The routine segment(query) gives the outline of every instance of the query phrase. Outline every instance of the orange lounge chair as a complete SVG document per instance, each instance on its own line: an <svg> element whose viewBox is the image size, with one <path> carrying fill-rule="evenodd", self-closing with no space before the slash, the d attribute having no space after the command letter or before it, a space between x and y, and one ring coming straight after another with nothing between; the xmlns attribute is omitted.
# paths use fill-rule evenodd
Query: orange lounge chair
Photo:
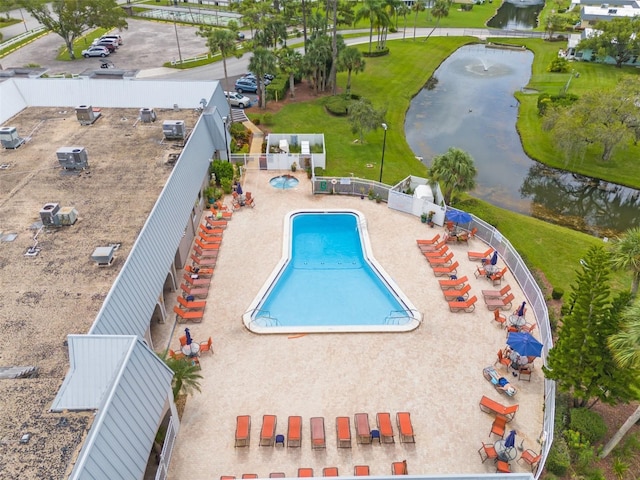
<svg viewBox="0 0 640 480"><path fill-rule="evenodd" d="M211 236L222 236L224 231L222 227L218 226L214 226L207 224L200 223L200 231L206 235ZM226 227L226 220L225 223L224 227Z"/></svg>
<svg viewBox="0 0 640 480"><path fill-rule="evenodd" d="M298 477L301 478L308 477L312 477L314 476L312 468L299 468L298 471Z"/></svg>
<svg viewBox="0 0 640 480"><path fill-rule="evenodd" d="M270 472L269 478L285 478L286 476L284 472L272 472L271 474Z"/></svg>
<svg viewBox="0 0 640 480"><path fill-rule="evenodd" d="M454 288L459 289L463 288L465 284L468 280L468 276L462 276L464 277L454 279L440 280L439 281L440 288L443 290L451 289Z"/></svg>
<svg viewBox="0 0 640 480"><path fill-rule="evenodd" d="M336 467L325 467L323 470L323 477L337 477L338 475L338 468Z"/></svg>
<svg viewBox="0 0 640 480"><path fill-rule="evenodd" d="M216 219L209 216L207 217L205 217L205 219L206 225L213 229L218 229L216 230L224 229L227 227L228 221L226 220L216 220Z"/></svg>
<svg viewBox="0 0 640 480"><path fill-rule="evenodd" d="M221 475L220 480L234 480L237 478L234 476L222 476Z"/></svg>
<svg viewBox="0 0 640 480"><path fill-rule="evenodd" d="M181 284L180 287L188 296L192 296L198 298L207 297L209 288L208 286L204 287L192 288L185 284Z"/></svg>
<svg viewBox="0 0 640 480"><path fill-rule="evenodd" d="M477 301L477 296L473 296L465 301L452 301L448 302L449 306L451 312L457 312L461 311L470 312L475 309L475 304Z"/></svg>
<svg viewBox="0 0 640 480"><path fill-rule="evenodd" d="M326 448L326 442L324 422L324 417L312 417L310 420L311 436L311 440L312 448L315 449Z"/></svg>
<svg viewBox="0 0 640 480"><path fill-rule="evenodd" d="M188 301L184 298L178 295L177 299L178 303L183 307L188 310L204 310L206 306L206 301Z"/></svg>
<svg viewBox="0 0 640 480"><path fill-rule="evenodd" d="M219 249L221 244L219 243L204 243L200 238L196 238L195 241L196 245L202 249L203 250L217 250Z"/></svg>
<svg viewBox="0 0 640 480"><path fill-rule="evenodd" d="M435 276L455 275L459 266L459 264L457 261L452 264L447 266L435 266L433 267L433 271Z"/></svg>
<svg viewBox="0 0 640 480"><path fill-rule="evenodd" d="M397 412L397 421L399 432L399 436L401 443L415 443L415 437L411 421L409 412Z"/></svg>
<svg viewBox="0 0 640 480"><path fill-rule="evenodd" d="M214 274L214 269L210 268L192 267L194 266L186 265L184 270L188 273L197 275L200 277L210 277Z"/></svg>
<svg viewBox="0 0 640 480"><path fill-rule="evenodd" d="M199 257L200 258L217 258L219 251L218 249L211 249L209 250L203 249L197 246L194 246L193 250L195 255Z"/></svg>
<svg viewBox="0 0 640 480"><path fill-rule="evenodd" d="M244 479L257 479L258 477L258 475L256 474L243 474L241 478Z"/></svg>
<svg viewBox="0 0 640 480"><path fill-rule="evenodd" d="M511 289L510 285L507 285L500 290L482 290L481 292L484 298L503 298Z"/></svg>
<svg viewBox="0 0 640 480"><path fill-rule="evenodd" d="M493 253L494 249L490 247L487 251L483 252L475 252L469 251L468 254L468 259L473 261L476 260L480 261L488 257Z"/></svg>
<svg viewBox="0 0 640 480"><path fill-rule="evenodd" d="M466 300L468 298L471 287L468 283L461 289L455 289L443 290L442 292L446 300L453 300L457 299L459 301L458 297L462 297Z"/></svg>
<svg viewBox="0 0 640 480"><path fill-rule="evenodd" d="M509 406L505 406L500 403L489 398L483 395L479 404L480 409L484 412L503 416L507 418L507 422L511 421L514 418L519 406L518 404Z"/></svg>
<svg viewBox="0 0 640 480"><path fill-rule="evenodd" d="M499 308L503 310L507 310L511 308L514 297L513 293L509 293L506 297L502 298L485 298L485 303L488 309L491 311Z"/></svg>
<svg viewBox="0 0 640 480"><path fill-rule="evenodd" d="M302 421L302 417L298 416L289 416L288 420L288 424L287 447L301 447L301 437Z"/></svg>
<svg viewBox="0 0 640 480"><path fill-rule="evenodd" d="M189 274L184 273L183 277L188 284L192 286L207 286L211 283L211 278L192 278L190 274Z"/></svg>
<svg viewBox="0 0 640 480"><path fill-rule="evenodd" d="M259 444L261 446L273 446L275 441L275 437L276 423L277 420L275 415L263 415L263 420Z"/></svg>
<svg viewBox="0 0 640 480"><path fill-rule="evenodd" d="M429 251L423 252L423 257L424 255L427 259L432 258L438 258L446 256L448 254L449 250L448 246L445 245L445 246L438 250L434 251Z"/></svg>
<svg viewBox="0 0 640 480"><path fill-rule="evenodd" d="M216 263L217 263L217 256L215 257L208 257L200 258L193 254L190 255L192 262L194 266L201 266L215 267Z"/></svg>
<svg viewBox="0 0 640 480"><path fill-rule="evenodd" d="M370 471L369 466L363 465L356 465L354 468L354 476L368 476L370 475Z"/></svg>
<svg viewBox="0 0 640 480"><path fill-rule="evenodd" d="M417 242L418 245L423 245L436 244L440 238L440 236L438 233L436 236L431 239L418 239Z"/></svg>
<svg viewBox="0 0 640 480"><path fill-rule="evenodd" d="M222 240L223 237L219 236L214 236L206 235L201 232L198 233L201 241L206 244L221 244Z"/></svg>
<svg viewBox="0 0 640 480"><path fill-rule="evenodd" d="M184 323L184 321L190 321L196 323L200 323L203 317L204 311L200 310L201 311L185 311L181 309L177 306L174 306L174 311L176 314L176 319L178 323Z"/></svg>
<svg viewBox="0 0 640 480"><path fill-rule="evenodd" d="M446 243L442 241L434 245L428 244L418 244L419 250L423 253L427 252L431 252L442 249L446 244Z"/></svg>
<svg viewBox="0 0 640 480"><path fill-rule="evenodd" d="M425 257L431 266L443 266L451 264L453 260L453 254L451 251L449 254L444 257L430 258L432 257Z"/></svg>
<svg viewBox="0 0 640 480"><path fill-rule="evenodd" d="M235 447L240 447L249 446L250 436L250 429L251 417L248 415L241 416L237 416L235 436Z"/></svg>
<svg viewBox="0 0 640 480"><path fill-rule="evenodd" d="M390 413L377 413L376 417L376 421L378 429L380 433L381 441L383 443L395 443L394 436L393 428L391 420Z"/></svg>
<svg viewBox="0 0 640 480"><path fill-rule="evenodd" d="M372 442L371 436L371 432L367 413L357 413L354 417L354 422L356 430L357 443L367 444Z"/></svg>
<svg viewBox="0 0 640 480"><path fill-rule="evenodd" d="M212 214L212 217L209 217L213 220L230 220L232 217L232 211L228 211L216 210L213 206L210 210Z"/></svg>
<svg viewBox="0 0 640 480"><path fill-rule="evenodd" d="M336 424L337 444L338 448L351 448L351 440L350 421L350 417L336 417Z"/></svg>
<svg viewBox="0 0 640 480"><path fill-rule="evenodd" d="M407 463L406 460L404 460L400 462L393 462L392 465L392 475L408 475Z"/></svg>

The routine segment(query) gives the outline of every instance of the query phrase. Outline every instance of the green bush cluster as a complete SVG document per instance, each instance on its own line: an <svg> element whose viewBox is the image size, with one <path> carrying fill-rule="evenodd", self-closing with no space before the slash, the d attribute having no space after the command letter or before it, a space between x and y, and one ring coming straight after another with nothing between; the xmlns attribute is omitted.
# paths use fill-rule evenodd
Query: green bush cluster
<svg viewBox="0 0 640 480"><path fill-rule="evenodd" d="M289 84L288 77L280 76L276 76L266 88L267 100L282 100L286 95L288 90Z"/></svg>
<svg viewBox="0 0 640 480"><path fill-rule="evenodd" d="M210 166L210 174L214 174L217 185L220 185L226 193L230 193L234 175L233 164L229 162L220 160L214 160ZM225 180L228 181L229 188L229 192L226 192L225 183L223 183Z"/></svg>
<svg viewBox="0 0 640 480"><path fill-rule="evenodd" d="M547 72L560 73L567 73L569 70L569 62L566 58L560 57L555 57L547 68Z"/></svg>
<svg viewBox="0 0 640 480"><path fill-rule="evenodd" d="M385 47L384 49L377 49L370 52L366 51L362 53L363 57L379 57L387 55L390 53L389 49Z"/></svg>
<svg viewBox="0 0 640 480"><path fill-rule="evenodd" d="M569 425L570 429L580 433L583 440L591 444L594 444L603 439L606 433L607 429L606 425L600 414L586 408L577 408L570 411L570 421Z"/></svg>
<svg viewBox="0 0 640 480"><path fill-rule="evenodd" d="M325 108L327 111L329 113L336 116L348 116L350 105L359 98L359 96L344 94L339 95L335 95L327 98L324 103Z"/></svg>
<svg viewBox="0 0 640 480"><path fill-rule="evenodd" d="M240 143L244 143L248 142L250 137L250 133L248 129L241 123L231 123L230 130L230 134L233 139Z"/></svg>
<svg viewBox="0 0 640 480"><path fill-rule="evenodd" d="M538 96L537 106L538 108L538 113L541 117L545 114L549 107L554 106L560 106L564 107L569 106L579 99L577 95L573 94L551 95L547 93L543 93Z"/></svg>
<svg viewBox="0 0 640 480"><path fill-rule="evenodd" d="M545 466L549 472L558 476L564 476L566 473L570 465L570 459L569 450L565 440L561 437L556 437L550 449Z"/></svg>
<svg viewBox="0 0 640 480"><path fill-rule="evenodd" d="M551 294L552 298L552 299L557 300L561 299L564 294L564 289L563 289L559 287L554 287Z"/></svg>

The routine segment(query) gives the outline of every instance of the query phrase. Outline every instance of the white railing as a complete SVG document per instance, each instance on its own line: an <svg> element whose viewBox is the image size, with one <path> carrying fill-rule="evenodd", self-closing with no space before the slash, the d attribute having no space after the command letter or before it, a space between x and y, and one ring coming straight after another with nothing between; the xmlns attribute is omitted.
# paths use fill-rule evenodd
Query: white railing
<svg viewBox="0 0 640 480"><path fill-rule="evenodd" d="M13 37L8 40L4 42L0 43L0 51L10 47L15 44L19 43L25 39L40 33L46 31L46 28L41 26Z"/></svg>
<svg viewBox="0 0 640 480"><path fill-rule="evenodd" d="M173 60L171 61L171 65L178 65L205 60L210 58L210 54L205 54L198 56L180 60Z"/></svg>

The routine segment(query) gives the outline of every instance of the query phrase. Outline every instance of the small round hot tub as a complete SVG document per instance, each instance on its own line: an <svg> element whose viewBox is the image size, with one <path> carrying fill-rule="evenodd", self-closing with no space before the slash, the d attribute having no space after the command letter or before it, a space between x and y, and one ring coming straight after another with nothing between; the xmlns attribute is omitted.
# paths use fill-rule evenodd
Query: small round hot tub
<svg viewBox="0 0 640 480"><path fill-rule="evenodd" d="M290 189L295 187L299 184L299 180L293 176L284 174L280 176L274 177L269 181L270 185L275 188L280 189Z"/></svg>

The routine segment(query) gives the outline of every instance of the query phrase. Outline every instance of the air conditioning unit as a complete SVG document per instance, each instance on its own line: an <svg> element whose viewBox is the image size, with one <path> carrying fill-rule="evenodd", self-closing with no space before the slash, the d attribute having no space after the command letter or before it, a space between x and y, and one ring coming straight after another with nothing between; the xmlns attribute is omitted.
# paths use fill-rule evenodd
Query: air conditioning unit
<svg viewBox="0 0 640 480"><path fill-rule="evenodd" d="M186 135L186 129L184 121L167 120L163 122L163 132L166 139L184 139Z"/></svg>
<svg viewBox="0 0 640 480"><path fill-rule="evenodd" d="M103 267L110 266L112 263L114 258L115 248L114 246L110 246L106 247L99 247L95 249L91 256L91 258L98 266Z"/></svg>
<svg viewBox="0 0 640 480"><path fill-rule="evenodd" d="M101 113L94 111L92 106L82 105L76 107L76 112L77 118L81 125L91 125L100 117Z"/></svg>
<svg viewBox="0 0 640 480"><path fill-rule="evenodd" d="M59 203L47 203L40 209L40 216L43 226L50 226L59 225L59 219L56 215L60 209Z"/></svg>
<svg viewBox="0 0 640 480"><path fill-rule="evenodd" d="M24 139L20 138L17 132L16 127L0 127L0 141L3 147L7 149L15 149L24 143Z"/></svg>
<svg viewBox="0 0 640 480"><path fill-rule="evenodd" d="M77 220L78 214L76 209L72 207L62 207L56 214L56 225L65 226L69 226L74 224Z"/></svg>
<svg viewBox="0 0 640 480"><path fill-rule="evenodd" d="M141 108L139 112L139 116L141 121L144 123L148 123L155 122L156 118L156 114L154 110L149 108Z"/></svg>
<svg viewBox="0 0 640 480"><path fill-rule="evenodd" d="M67 170L81 170L88 167L88 154L84 147L61 147L56 153L59 162L62 167Z"/></svg>

